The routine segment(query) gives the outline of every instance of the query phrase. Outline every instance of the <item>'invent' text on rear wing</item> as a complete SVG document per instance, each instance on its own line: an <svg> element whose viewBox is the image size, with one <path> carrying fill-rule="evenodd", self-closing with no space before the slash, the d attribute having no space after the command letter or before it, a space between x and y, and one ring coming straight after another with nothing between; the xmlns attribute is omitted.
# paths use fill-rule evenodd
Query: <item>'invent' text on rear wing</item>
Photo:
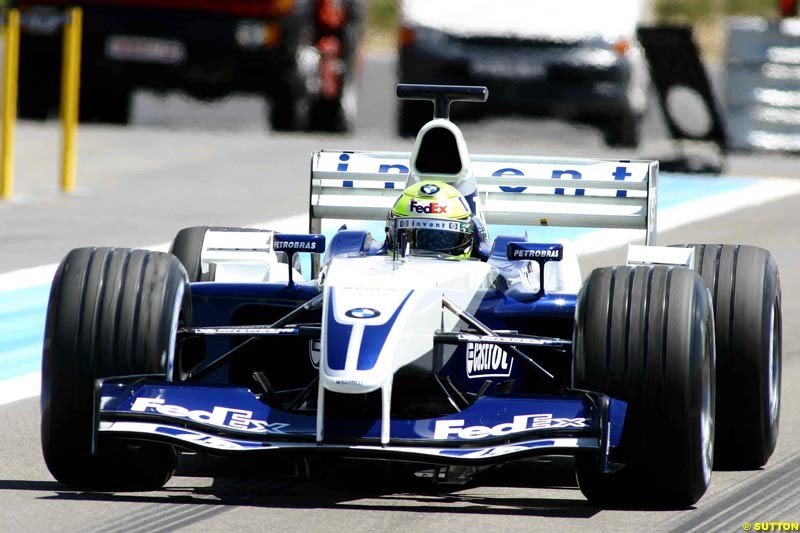
<svg viewBox="0 0 800 533"><path fill-rule="evenodd" d="M640 229L646 230L646 244L655 244L656 230L656 186L658 171L658 161L547 158L524 156L471 155L471 169L487 223L527 226L551 226ZM410 154L397 152L319 151L312 154L310 212L312 232L318 232L323 219L384 220L395 201L407 185Z"/></svg>

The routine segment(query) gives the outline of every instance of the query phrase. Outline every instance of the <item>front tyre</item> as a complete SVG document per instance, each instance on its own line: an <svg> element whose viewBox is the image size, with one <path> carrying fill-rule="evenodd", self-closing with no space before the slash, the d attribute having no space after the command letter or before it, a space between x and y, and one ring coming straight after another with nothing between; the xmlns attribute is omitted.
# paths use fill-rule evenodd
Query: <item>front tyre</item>
<svg viewBox="0 0 800 533"><path fill-rule="evenodd" d="M593 271L581 290L577 302L574 340L573 379L575 389L594 391L628 402L620 444L612 452L611 461L624 465L614 472L602 473L595 458L578 457L576 463L578 480L581 490L591 503L603 506L635 506L669 508L682 508L693 504L704 494L710 481L714 447L714 324L709 295L702 280L693 270L665 266L602 267Z"/></svg>
<svg viewBox="0 0 800 533"><path fill-rule="evenodd" d="M59 265L52 285L48 307L43 352L41 403L41 436L44 459L50 472L59 482L77 487L109 490L158 489L172 476L178 455L172 446L153 443L111 443L92 454L92 437L95 421L94 391L96 378L146 374L167 375L174 353L178 323L181 318L188 319L191 312L188 282L185 271L176 258L169 254L139 250L104 248L79 248L71 251Z"/></svg>

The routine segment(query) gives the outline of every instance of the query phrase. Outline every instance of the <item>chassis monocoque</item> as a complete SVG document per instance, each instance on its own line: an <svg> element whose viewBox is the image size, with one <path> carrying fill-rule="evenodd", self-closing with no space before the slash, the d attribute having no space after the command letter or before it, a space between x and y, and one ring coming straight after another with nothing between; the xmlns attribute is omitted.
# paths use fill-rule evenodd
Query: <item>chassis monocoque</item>
<svg viewBox="0 0 800 533"><path fill-rule="evenodd" d="M49 303L43 358L42 445L47 466L58 481L75 486L101 488L158 488L171 477L181 450L257 460L286 456L302 459L314 456L388 460L462 472L545 455L574 455L579 486L590 501L603 505L685 506L697 501L707 489L713 465L749 469L765 464L775 447L778 431L781 366L780 286L776 264L767 250L741 245L654 246L657 162L469 155L461 132L446 116L452 99L486 99L484 88L400 85L398 95L435 100L436 118L421 128L412 153L314 152L311 171L310 235L241 228L190 227L178 232L169 253L113 248L83 248L70 251L56 272ZM324 219L384 220L401 188L424 178L452 183L467 198L477 222L510 225L582 226L644 229L646 246L630 246L627 264L595 269L583 281L569 243L530 243L524 235L489 238L479 230L473 259L457 261L388 251L366 231L342 227L327 240L321 228ZM311 276L300 276L298 254L311 253Z"/></svg>

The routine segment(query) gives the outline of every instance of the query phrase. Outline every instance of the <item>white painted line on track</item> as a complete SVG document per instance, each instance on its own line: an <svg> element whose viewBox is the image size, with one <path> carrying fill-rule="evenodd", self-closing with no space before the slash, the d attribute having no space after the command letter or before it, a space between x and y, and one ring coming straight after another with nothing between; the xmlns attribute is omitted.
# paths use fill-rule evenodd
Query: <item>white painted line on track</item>
<svg viewBox="0 0 800 533"><path fill-rule="evenodd" d="M657 225L658 234L690 224L713 218L745 208L755 207L773 201L800 193L800 184L797 180L778 178L761 179L757 184L742 189L721 193L680 204L674 207L668 208L658 214ZM626 245L631 242L643 241L643 230L616 230L593 231L579 237L574 243L576 252L580 255L595 253Z"/></svg>
<svg viewBox="0 0 800 533"><path fill-rule="evenodd" d="M0 292L39 286L51 283L58 266L57 262L45 265L12 271L7 273L0 274ZM306 215L297 215L252 225L248 227L273 229L284 232L307 232L308 223ZM167 252L171 242L163 242L139 247L146 249Z"/></svg>
<svg viewBox="0 0 800 533"><path fill-rule="evenodd" d="M14 271L0 275L0 292L33 287L48 284L52 281L54 275L58 265L57 263Z"/></svg>
<svg viewBox="0 0 800 533"><path fill-rule="evenodd" d="M46 265L14 271L0 275L0 293L18 289L22 289L50 284L59 264L54 263ZM18 377L0 381L0 405L2 405L40 395L41 372L36 372ZM308 225L308 219L306 215L296 215L254 225L248 227L267 228L289 233L291 232L306 233ZM164 242L145 246L140 248L167 252L171 242ZM37 346L37 350L41 351L41 346Z"/></svg>
<svg viewBox="0 0 800 533"><path fill-rule="evenodd" d="M0 381L0 405L2 405L37 396L40 394L41 376L41 372L33 372L22 376Z"/></svg>

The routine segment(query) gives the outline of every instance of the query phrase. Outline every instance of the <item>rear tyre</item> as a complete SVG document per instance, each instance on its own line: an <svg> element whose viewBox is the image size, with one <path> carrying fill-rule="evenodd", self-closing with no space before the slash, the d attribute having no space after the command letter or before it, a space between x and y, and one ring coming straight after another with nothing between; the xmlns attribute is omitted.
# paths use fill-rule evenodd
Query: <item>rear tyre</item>
<svg viewBox="0 0 800 533"><path fill-rule="evenodd" d="M196 226L181 229L175 237L168 252L177 257L186 270L188 277L190 283L201 281L210 281L207 279L203 279L201 260L202 248L206 232L210 228L207 226Z"/></svg>
<svg viewBox="0 0 800 533"><path fill-rule="evenodd" d="M132 95L129 88L120 86L97 86L89 84L81 89L80 107L79 112L81 122L88 122L124 125L128 124L130 120L132 104Z"/></svg>
<svg viewBox="0 0 800 533"><path fill-rule="evenodd" d="M269 119L272 130L279 132L292 132L307 130L308 122L309 108L310 104L307 95L300 89L294 89L290 87L283 87L273 94L270 109Z"/></svg>
<svg viewBox="0 0 800 533"><path fill-rule="evenodd" d="M356 112L356 90L352 81L345 81L341 95L334 99L316 99L310 108L309 129L313 131L333 133L350 133L354 127Z"/></svg>
<svg viewBox="0 0 800 533"><path fill-rule="evenodd" d="M159 488L172 476L178 455L172 446L154 443L104 443L94 455L91 450L95 407L95 379L104 377L149 374L167 375L173 358L177 328L180 318L188 319L191 312L189 289L185 271L175 257L164 253L112 248L83 248L72 250L59 265L51 290L44 339L41 400L41 436L44 459L52 475L60 482L77 487L110 490L142 490Z"/></svg>
<svg viewBox="0 0 800 533"><path fill-rule="evenodd" d="M294 132L308 130L312 101L309 89L318 84L319 68L319 56L313 44L312 32L309 28L301 31L296 48L293 67L277 82L270 94L269 115L269 122L273 131L280 132Z"/></svg>
<svg viewBox="0 0 800 533"><path fill-rule="evenodd" d="M769 252L758 247L739 245L685 245L695 248L695 266L712 293L716 323L717 369L717 405L715 467L745 469L763 466L774 451L779 433L780 400L782 365L782 321L780 280L776 263Z"/></svg>
<svg viewBox="0 0 800 533"><path fill-rule="evenodd" d="M605 142L609 147L630 148L637 148L641 140L642 117L629 110L611 118L605 123L604 136Z"/></svg>
<svg viewBox="0 0 800 533"><path fill-rule="evenodd" d="M593 271L579 293L574 340L573 378L575 388L600 392L628 403L620 444L612 451L611 461L625 465L611 473L601 473L595 458L579 457L576 462L578 480L581 490L591 503L603 506L631 506L682 508L691 505L703 495L710 481L714 442L714 327L710 298L702 280L693 270L662 266L602 267Z"/></svg>
<svg viewBox="0 0 800 533"><path fill-rule="evenodd" d="M402 137L416 137L419 131L428 121L432 120L432 109L430 104L426 102L412 101L401 101L398 106L397 126L398 130L398 135Z"/></svg>
<svg viewBox="0 0 800 533"><path fill-rule="evenodd" d="M56 40L50 36L33 35L23 31L21 38L19 56L18 91L18 103L17 112L19 118L33 120L45 120L58 109L60 61L58 55L45 52L49 50L57 50Z"/></svg>
<svg viewBox="0 0 800 533"><path fill-rule="evenodd" d="M24 119L44 121L49 117L51 106L51 100L55 99L55 95L51 95L51 87L45 83L35 79L35 71L31 69L25 72L20 71L17 114L19 118Z"/></svg>
<svg viewBox="0 0 800 533"><path fill-rule="evenodd" d="M255 232L260 230L249 228L196 226L181 229L175 237L168 252L177 257L186 270L190 283L198 282L215 281L216 264L209 264L207 272L202 272L202 250L206 232L210 230L218 231ZM293 267L299 272L301 268L301 263L299 255L294 255ZM285 254L279 254L279 262L288 263L288 259Z"/></svg>

